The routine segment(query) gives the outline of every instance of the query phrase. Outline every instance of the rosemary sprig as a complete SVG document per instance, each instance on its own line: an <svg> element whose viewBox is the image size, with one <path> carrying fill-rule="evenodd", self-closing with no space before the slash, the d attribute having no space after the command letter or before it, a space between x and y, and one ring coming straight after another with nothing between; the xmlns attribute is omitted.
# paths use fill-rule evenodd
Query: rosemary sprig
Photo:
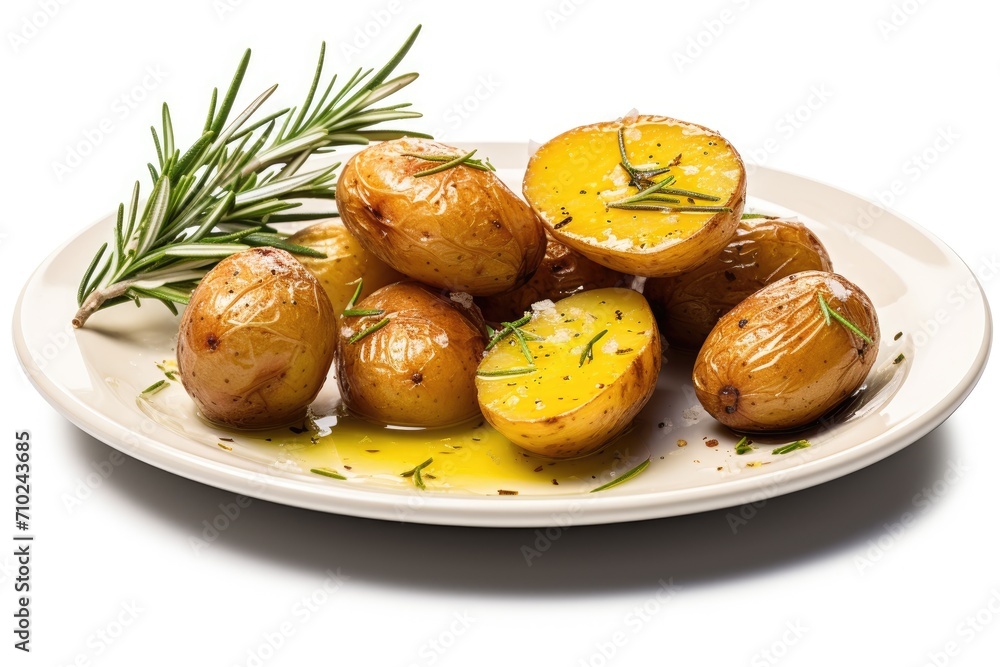
<svg viewBox="0 0 1000 667"><path fill-rule="evenodd" d="M830 326L832 320L836 320L846 328L856 334L869 344L873 344L873 340L857 326L835 310L831 309L822 293L817 292L821 313L823 314L826 325Z"/></svg>
<svg viewBox="0 0 1000 667"><path fill-rule="evenodd" d="M432 463L433 463L433 458L431 457L409 470L401 473L400 477L412 477L416 487L425 490L426 486L422 478L421 471Z"/></svg>
<svg viewBox="0 0 1000 667"><path fill-rule="evenodd" d="M593 348L594 344L607 334L608 330L604 329L593 337L586 346L580 357L579 363L579 367L583 366L585 362L589 362L593 360Z"/></svg>
<svg viewBox="0 0 1000 667"><path fill-rule="evenodd" d="M346 480L347 478L343 475L335 471L328 468L313 468L309 470L311 473L335 479L340 480Z"/></svg>
<svg viewBox="0 0 1000 667"><path fill-rule="evenodd" d="M354 334L348 340L348 344L354 344L371 334L379 330L384 327L389 323L390 319L389 317L384 317L376 323ZM381 314L381 311L377 314Z"/></svg>
<svg viewBox="0 0 1000 667"><path fill-rule="evenodd" d="M405 153L401 156L421 159L433 162L437 162L444 163L439 166L414 173L414 177L422 177L438 173L462 164L472 168L484 171L496 171L495 167L490 163L488 157L484 160L471 158L478 151L475 149L464 155L443 155L423 154Z"/></svg>
<svg viewBox="0 0 1000 667"><path fill-rule="evenodd" d="M778 447L772 450L772 455L784 455L796 450L810 447L812 445L806 440L797 440L789 444Z"/></svg>
<svg viewBox="0 0 1000 667"><path fill-rule="evenodd" d="M621 484L633 478L643 472L650 465L650 459L647 459L642 462L630 470L605 484L589 491L592 493L612 488Z"/></svg>
<svg viewBox="0 0 1000 667"><path fill-rule="evenodd" d="M606 207L628 210L658 211L671 213L676 212L693 212L710 213L731 211L731 207L717 206L672 206L682 201L668 195L708 201L720 201L719 197L685 189L669 188L676 180L673 175L669 175L661 181L655 183L652 178L670 171L671 167L679 163L680 155L666 167L652 170L641 170L629 161L625 145L624 128L618 128L618 142L622 167L630 177L629 186L638 188L637 194L607 203Z"/></svg>
<svg viewBox="0 0 1000 667"><path fill-rule="evenodd" d="M147 201L140 205L140 187L137 181L127 204L119 204L112 240L102 246L84 273L77 295L79 308L72 322L80 328L95 311L118 303L154 298L176 313L175 303L183 304L204 274L221 259L254 246L274 246L299 254L324 255L290 242L271 224L321 219L335 214L329 211L287 214L304 199L334 199L336 165L304 172L299 172L310 155L330 152L337 146L425 134L378 128L384 123L421 116L407 109L408 103L380 106L376 104L413 82L419 75L412 73L389 78L413 44L419 32L419 25L387 64L377 71L359 69L335 92L336 74L316 99L325 59L325 42L321 48L312 83L302 105L253 118L278 86L269 87L232 120L230 115L249 63L250 51L245 51L230 85L220 102L217 88L213 91L201 135L183 153L176 145L169 107L163 105L161 130L152 129L157 163L148 165L153 187Z"/></svg>

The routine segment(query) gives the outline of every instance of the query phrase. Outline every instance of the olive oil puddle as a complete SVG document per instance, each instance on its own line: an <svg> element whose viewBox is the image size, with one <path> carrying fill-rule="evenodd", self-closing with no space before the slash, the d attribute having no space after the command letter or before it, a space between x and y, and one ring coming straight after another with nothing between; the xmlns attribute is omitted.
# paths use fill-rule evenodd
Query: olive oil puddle
<svg viewBox="0 0 1000 667"><path fill-rule="evenodd" d="M649 449L637 432L625 433L598 453L579 459L554 460L524 452L480 419L451 427L431 429L380 426L356 417L339 405L324 406L300 425L259 431L232 431L205 421L195 412L182 387L174 384L152 396L141 396L135 401L144 414L172 431L262 465L274 473L306 476L320 484L359 484L401 489L417 489L417 477L402 474L430 459L431 463L422 468L419 480L426 492L460 492L481 495L560 495L586 493L615 479L650 457ZM310 471L317 469L347 478L341 480Z"/></svg>

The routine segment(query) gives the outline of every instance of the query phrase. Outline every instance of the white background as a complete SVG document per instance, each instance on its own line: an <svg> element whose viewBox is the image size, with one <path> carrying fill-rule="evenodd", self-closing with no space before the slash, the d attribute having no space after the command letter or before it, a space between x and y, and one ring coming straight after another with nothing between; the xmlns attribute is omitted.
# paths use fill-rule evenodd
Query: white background
<svg viewBox="0 0 1000 667"><path fill-rule="evenodd" d="M566 530L529 568L520 549L537 541L536 531L439 528L324 515L255 501L207 548L196 552L189 542L236 497L128 460L114 466L113 451L72 427L33 392L5 345L0 509L12 505L13 432L31 428L34 449L33 653L13 651L11 555L0 551L0 663L23 665L237 665L258 664L501 665L518 664L983 665L1000 653L1000 545L994 492L1000 455L995 424L998 366L988 368L978 389L943 427L886 461L822 487L771 500L733 534L726 510L667 520ZM510 2L183 0L167 3L8 0L3 7L0 259L9 278L0 295L5 322L28 272L65 239L112 210L153 155L147 129L168 99L181 137L191 138L201 125L212 85L225 86L244 47L254 48L246 95L279 81L278 99L294 104L307 86L320 40L329 41L329 65L340 72L382 63L417 22L425 29L402 69L422 74L402 95L426 115L412 126L454 140L543 140L572 126L616 117L633 107L715 127L738 147L747 161L799 173L884 202L942 237L977 271L995 304L999 221L989 202L997 190L996 82L1000 61L997 3L958 1L845 0L825 3L778 0L630 3L600 0ZM96 466L114 469L77 508L64 506ZM333 593L323 590L324 580L339 568L344 582ZM88 142L97 145L72 166L67 153ZM659 580L675 584L674 596L658 601ZM917 521L899 527L908 511Z"/></svg>

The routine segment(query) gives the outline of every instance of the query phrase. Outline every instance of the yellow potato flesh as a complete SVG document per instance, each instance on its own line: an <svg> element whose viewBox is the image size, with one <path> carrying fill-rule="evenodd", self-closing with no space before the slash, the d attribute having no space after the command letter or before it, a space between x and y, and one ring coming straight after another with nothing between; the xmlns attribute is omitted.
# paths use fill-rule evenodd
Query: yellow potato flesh
<svg viewBox="0 0 1000 667"><path fill-rule="evenodd" d="M560 240L593 260L620 271L652 276L674 275L700 263L725 246L736 227L745 199L745 171L740 156L723 137L702 127L662 117L642 116L631 120L601 123L572 130L544 144L531 159L524 181L524 194L546 226ZM656 183L671 175L676 179L669 187L717 197L716 202L671 195L680 202L669 206L730 206L733 212L671 212L610 208L606 205L639 193L621 163L618 129L623 128L627 158L636 169L653 170L668 167L680 156L679 162L664 174L651 177ZM680 246L690 239L693 247L681 250ZM695 239L699 235L717 238Z"/></svg>
<svg viewBox="0 0 1000 667"><path fill-rule="evenodd" d="M646 300L635 291L619 288L606 288L577 294L557 302L554 307L536 313L522 329L545 340L526 342L536 371L522 375L492 376L488 374L529 366L517 340L510 335L488 352L480 366L476 382L480 406L488 421L513 442L535 453L560 458L587 454L597 450L624 430L653 393L660 364L660 346L656 325ZM606 329L606 333L592 345L592 360L581 361L589 342Z"/></svg>

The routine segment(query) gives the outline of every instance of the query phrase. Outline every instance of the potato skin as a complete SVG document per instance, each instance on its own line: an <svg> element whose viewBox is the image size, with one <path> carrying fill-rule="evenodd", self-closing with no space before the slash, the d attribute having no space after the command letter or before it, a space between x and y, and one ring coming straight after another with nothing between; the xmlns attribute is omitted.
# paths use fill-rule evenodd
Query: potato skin
<svg viewBox="0 0 1000 667"><path fill-rule="evenodd" d="M486 342L484 324L476 306L470 302L467 307L416 282L400 282L382 288L356 305L358 309L384 310L383 315L343 318L338 344L337 376L342 398L349 409L370 420L393 425L434 427L455 424L477 416L479 412L474 382L476 370ZM377 323L384 317L390 318L388 324L354 343L348 341L353 335Z"/></svg>
<svg viewBox="0 0 1000 667"><path fill-rule="evenodd" d="M487 321L496 322L516 320L535 303L545 300L557 301L576 293L599 288L621 286L625 280L624 274L595 263L557 240L547 233L547 242L544 257L535 273L527 283L515 290L502 294L476 299Z"/></svg>
<svg viewBox="0 0 1000 667"><path fill-rule="evenodd" d="M756 291L779 279L797 272L809 270L833 271L832 263L826 250L814 233L797 221L778 218L754 218L741 220L735 236L719 254L689 272L671 278L651 278L646 283L644 293L649 301L664 336L671 345L687 349L698 349L720 317Z"/></svg>
<svg viewBox="0 0 1000 667"><path fill-rule="evenodd" d="M508 291L528 281L543 257L545 241L541 225L529 207L503 184L494 173L460 165L432 175L417 177L413 174L440 164L403 154L460 155L459 149L426 140L405 138L372 145L351 158L342 171L337 188L338 209L346 226L367 250L401 273L428 285L481 297Z"/></svg>
<svg viewBox="0 0 1000 667"><path fill-rule="evenodd" d="M269 247L249 249L224 259L201 280L182 316L176 357L183 384L205 418L231 427L251 429L283 425L302 418L322 386L334 357L333 329L336 321L330 301L315 278L290 253Z"/></svg>
<svg viewBox="0 0 1000 667"><path fill-rule="evenodd" d="M694 364L693 383L699 401L710 414L725 425L739 431L787 430L809 424L851 395L863 382L875 361L879 345L879 325L874 305L861 289L843 277L830 272L806 271L783 278L753 294L720 319L707 338ZM821 292L832 310L840 313L867 334L874 342L870 344L835 320L826 325L818 300Z"/></svg>
<svg viewBox="0 0 1000 667"><path fill-rule="evenodd" d="M339 218L333 218L306 227L290 237L289 242L312 248L326 254L325 258L302 256L296 257L317 279L329 298L338 319L354 293L359 279L363 279L363 288L359 300L386 285L403 280L404 276L367 251L351 234ZM340 327L333 327L334 335Z"/></svg>

